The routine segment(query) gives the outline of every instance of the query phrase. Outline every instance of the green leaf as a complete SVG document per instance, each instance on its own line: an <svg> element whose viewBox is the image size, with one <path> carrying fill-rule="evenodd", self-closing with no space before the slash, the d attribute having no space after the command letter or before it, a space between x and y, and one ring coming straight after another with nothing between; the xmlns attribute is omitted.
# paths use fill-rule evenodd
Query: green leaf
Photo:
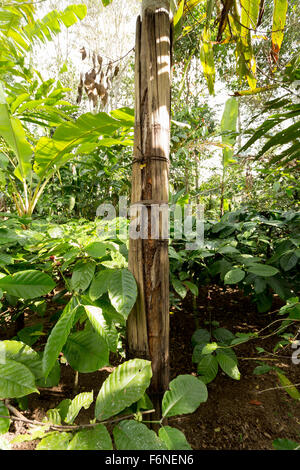
<svg viewBox="0 0 300 470"><path fill-rule="evenodd" d="M277 439L273 441L273 446L275 450L300 450L300 443L295 442L288 439Z"/></svg>
<svg viewBox="0 0 300 470"><path fill-rule="evenodd" d="M196 345L193 350L192 358L192 362L194 363L198 363L203 356L202 355L202 351L204 347L205 347L207 343L199 343L201 344L196 344Z"/></svg>
<svg viewBox="0 0 300 470"><path fill-rule="evenodd" d="M269 371L273 370L273 367L266 364L263 364L258 366L253 370L253 374L256 375L262 375L269 372Z"/></svg>
<svg viewBox="0 0 300 470"><path fill-rule="evenodd" d="M193 283L189 281L184 281L184 283L190 290L195 297L197 297L199 293L198 286Z"/></svg>
<svg viewBox="0 0 300 470"><path fill-rule="evenodd" d="M6 359L4 363L0 363L0 399L11 398L17 398L25 396L32 393L39 393L35 385L35 378L31 371L27 367L20 363L10 359Z"/></svg>
<svg viewBox="0 0 300 470"><path fill-rule="evenodd" d="M172 279L172 285L174 289L177 293L182 299L185 298L186 294L187 294L187 290L185 286L180 280L176 279Z"/></svg>
<svg viewBox="0 0 300 470"><path fill-rule="evenodd" d="M249 272L264 277L268 277L276 275L279 271L278 269L272 266L257 263L253 263L252 265L247 268Z"/></svg>
<svg viewBox="0 0 300 470"><path fill-rule="evenodd" d="M181 414L193 413L201 403L206 401L208 396L206 385L191 375L180 375L171 381L169 385L170 391L166 391L163 397L162 404L162 411L163 417L169 417Z"/></svg>
<svg viewBox="0 0 300 470"><path fill-rule="evenodd" d="M223 149L223 167L226 168L233 156L233 151L232 146L234 145L236 138L233 134L236 130L236 126L238 114L238 100L235 98L231 98L226 101L221 121L222 143L228 146Z"/></svg>
<svg viewBox="0 0 300 470"><path fill-rule="evenodd" d="M0 135L6 142L16 155L18 163L15 173L20 180L24 180L31 170L31 166L30 161L32 157L32 150L30 144L27 142L25 132L20 121L17 119L10 116L2 85L0 82Z"/></svg>
<svg viewBox="0 0 300 470"><path fill-rule="evenodd" d="M5 291L10 295L27 300L42 296L50 292L55 286L55 284L51 278L46 274L42 272L35 270L28 270L26 271L19 271L14 274L5 276L0 279L0 288Z"/></svg>
<svg viewBox="0 0 300 470"><path fill-rule="evenodd" d="M149 429L145 424L132 420L125 420L114 427L113 434L115 443L117 450L167 450L166 446L158 437L155 432Z"/></svg>
<svg viewBox="0 0 300 470"><path fill-rule="evenodd" d="M93 401L93 391L91 392L84 392L77 395L72 401L68 409L68 411L66 417L64 421L69 424L73 424L74 421L81 409L81 408L88 409L91 404Z"/></svg>
<svg viewBox="0 0 300 470"><path fill-rule="evenodd" d="M72 327L76 311L77 303L76 299L72 298L65 308L61 316L52 330L48 338L45 348L43 356L43 372L45 377L48 376L56 361L63 347L66 342Z"/></svg>
<svg viewBox="0 0 300 470"><path fill-rule="evenodd" d="M70 284L72 289L77 292L81 291L85 291L89 286L91 282L94 275L96 264L93 260L89 262L82 262L76 265L73 272Z"/></svg>
<svg viewBox="0 0 300 470"><path fill-rule="evenodd" d="M111 274L112 274L113 270L107 269L106 269L97 273L93 280L92 281L89 291L89 297L90 297L92 301L94 301L101 297L102 295L108 291L109 282Z"/></svg>
<svg viewBox="0 0 300 470"><path fill-rule="evenodd" d="M198 364L197 369L197 373L198 373L200 377L199 378L206 384L211 382L216 376L218 372L218 362L215 356L211 355L206 355L201 358Z"/></svg>
<svg viewBox="0 0 300 470"><path fill-rule="evenodd" d="M27 345L20 341L8 340L0 341L0 364L7 359L17 362L22 364L28 368L35 377L37 381L43 377L42 364L39 354ZM4 359L4 361L1 358L2 356Z"/></svg>
<svg viewBox="0 0 300 470"><path fill-rule="evenodd" d="M216 358L221 368L227 375L236 380L240 380L240 373L238 369L236 360L235 360L227 354L223 352L219 350L218 349Z"/></svg>
<svg viewBox="0 0 300 470"><path fill-rule="evenodd" d="M0 435L5 433L8 432L10 425L10 419L2 418L0 418ZM5 403L0 402L0 415L8 416L9 418L9 412L7 408L4 404Z"/></svg>
<svg viewBox="0 0 300 470"><path fill-rule="evenodd" d="M122 270L117 270L112 273L109 280L108 292L111 303L118 313L122 314L126 319L133 308L137 297L137 289L136 282L131 272L126 269L120 269Z"/></svg>
<svg viewBox="0 0 300 470"><path fill-rule="evenodd" d="M296 400L300 400L300 393L298 390L285 375L276 370L277 375L282 386L284 387L283 390L287 392L292 398Z"/></svg>
<svg viewBox="0 0 300 470"><path fill-rule="evenodd" d="M100 242L93 242L86 246L85 250L91 258L101 258L105 256L106 254L107 244Z"/></svg>
<svg viewBox="0 0 300 470"><path fill-rule="evenodd" d="M32 346L39 338L43 333L42 331L43 327L43 324L39 323L28 327L26 327L17 332L17 336L21 341L29 346Z"/></svg>
<svg viewBox="0 0 300 470"><path fill-rule="evenodd" d="M272 51L275 62L277 62L279 57L279 51L283 40L284 34L284 29L286 18L286 14L288 6L288 0L274 0L273 18L272 33Z"/></svg>
<svg viewBox="0 0 300 470"><path fill-rule="evenodd" d="M115 369L104 382L99 392L96 402L95 417L99 420L104 420L117 414L127 407L136 402L143 396L150 383L152 375L151 364L149 361L139 359L135 359L126 362Z"/></svg>
<svg viewBox="0 0 300 470"><path fill-rule="evenodd" d="M197 344L208 343L210 340L211 335L210 334L207 330L203 329L197 329L193 334L191 340L193 346L196 346Z"/></svg>
<svg viewBox="0 0 300 470"><path fill-rule="evenodd" d="M175 428L168 426L164 426L159 429L159 437L166 445L168 450L192 450L191 446L189 444L186 439L185 435L179 430Z"/></svg>
<svg viewBox="0 0 300 470"><path fill-rule="evenodd" d="M280 258L280 265L283 269L284 271L288 271L295 267L297 265L298 261L298 257L295 252L291 252L293 253L287 253Z"/></svg>
<svg viewBox="0 0 300 470"><path fill-rule="evenodd" d="M236 284L241 281L245 277L245 273L242 269L236 268L227 272L224 277L224 283L227 284Z"/></svg>
<svg viewBox="0 0 300 470"><path fill-rule="evenodd" d="M87 9L86 5L79 5L69 5L66 9L62 11L52 10L45 16L41 19L35 19L35 21L28 23L23 29L23 33L31 40L37 39L44 43L48 40L48 41L52 40L54 36L61 32L61 22L67 29L74 24L79 20L83 19L86 15Z"/></svg>
<svg viewBox="0 0 300 470"><path fill-rule="evenodd" d="M43 377L36 382L38 387L45 388L50 388L54 387L58 385L60 380L60 375L61 369L60 364L58 360L56 360L53 367L50 372L47 378ZM42 358L41 360L41 372L42 370Z"/></svg>
<svg viewBox="0 0 300 470"><path fill-rule="evenodd" d="M203 348L202 351L202 355L209 355L213 352L218 348L218 344L215 342L211 343L207 343Z"/></svg>
<svg viewBox="0 0 300 470"><path fill-rule="evenodd" d="M67 340L63 348L63 352L68 362L73 369L81 373L88 373L96 371L109 364L109 351L106 343L104 339L90 329L86 328L85 330L76 332L69 335Z"/></svg>
<svg viewBox="0 0 300 470"><path fill-rule="evenodd" d="M175 14L174 17L173 21L174 29L181 19L183 14L185 0L181 0L179 4Z"/></svg>
<svg viewBox="0 0 300 470"><path fill-rule="evenodd" d="M81 431L75 434L75 435L69 444L68 450L113 450L111 438L106 428L103 424L97 424L94 428Z"/></svg>
<svg viewBox="0 0 300 470"><path fill-rule="evenodd" d="M102 312L101 308L89 305L85 305L84 307L88 318L95 331L102 338L106 341L108 347L115 353L117 349L118 337L118 333L116 329L113 324L108 323L105 317Z"/></svg>
<svg viewBox="0 0 300 470"><path fill-rule="evenodd" d="M215 73L214 56L213 47L211 39L211 35L209 27L206 25L203 31L202 36L202 42L200 52L200 56L201 64L203 69L203 73L207 81L209 92L210 94L214 94Z"/></svg>
<svg viewBox="0 0 300 470"><path fill-rule="evenodd" d="M40 179L51 176L58 168L69 160L74 158L73 150L80 145L84 143L98 142L98 146L103 145L99 136L104 135L109 135L116 130L122 127L128 127L128 120L116 119L103 112L97 114L87 113L80 116L76 122L66 122L58 126L52 138L42 137L38 142L35 149L35 156L34 171L39 175Z"/></svg>
<svg viewBox="0 0 300 470"><path fill-rule="evenodd" d="M37 445L36 450L67 450L69 442L72 438L72 434L71 433L61 432L54 432L49 435L43 438L39 444Z"/></svg>
<svg viewBox="0 0 300 470"><path fill-rule="evenodd" d="M234 338L235 340L235 336L232 332L225 328L218 328L213 331L213 335L219 343L220 342L230 344L230 343Z"/></svg>

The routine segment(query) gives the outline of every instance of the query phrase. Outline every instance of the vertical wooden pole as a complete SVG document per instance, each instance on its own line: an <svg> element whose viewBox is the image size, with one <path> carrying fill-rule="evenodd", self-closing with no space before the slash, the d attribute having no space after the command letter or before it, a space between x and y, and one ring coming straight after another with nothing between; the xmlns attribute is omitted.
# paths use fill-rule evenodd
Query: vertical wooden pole
<svg viewBox="0 0 300 470"><path fill-rule="evenodd" d="M151 394L160 394L168 387L169 379L169 275L168 240L161 237L161 219L160 223L160 239L151 238L151 230L153 223L151 216L151 204L161 205L168 204L170 126L170 80L171 58L171 29L169 7L169 0L143 0L142 16L138 18L136 31L135 94L135 140L133 160L131 204L138 203L147 210L148 226L148 239L129 239L129 267L137 282L139 293L138 300L128 319L127 338L130 357L141 357L151 360L153 374L151 386Z"/></svg>

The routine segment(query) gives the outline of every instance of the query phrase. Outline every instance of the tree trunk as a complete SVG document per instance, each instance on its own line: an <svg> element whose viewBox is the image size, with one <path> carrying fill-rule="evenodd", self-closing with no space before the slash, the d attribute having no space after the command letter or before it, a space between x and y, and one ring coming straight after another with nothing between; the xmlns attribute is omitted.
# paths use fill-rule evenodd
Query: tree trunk
<svg viewBox="0 0 300 470"><path fill-rule="evenodd" d="M135 95L135 140L133 160L131 206L138 207L146 211L148 223L148 239L134 239L130 236L129 245L129 267L137 282L139 294L136 305L128 318L127 331L127 339L129 356L143 358L151 360L153 375L151 385L152 395L159 395L168 387L169 379L169 276L168 239L162 237L162 221L158 214L155 219L151 218L151 204L167 209L168 199L170 126L170 79L171 57L171 28L169 8L169 0L143 0L142 17L138 17L136 30ZM154 238L151 234L151 229L159 221L159 238Z"/></svg>

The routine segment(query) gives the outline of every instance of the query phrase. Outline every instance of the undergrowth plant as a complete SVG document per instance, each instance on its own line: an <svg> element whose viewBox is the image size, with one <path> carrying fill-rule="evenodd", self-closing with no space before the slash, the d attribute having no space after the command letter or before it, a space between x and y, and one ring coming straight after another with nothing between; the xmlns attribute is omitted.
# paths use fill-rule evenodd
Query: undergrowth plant
<svg viewBox="0 0 300 470"><path fill-rule="evenodd" d="M115 449L120 450L187 450L191 448L184 435L179 429L163 423L165 419L179 415L193 413L201 404L207 400L207 390L205 385L198 379L190 375L180 375L170 382L168 391L163 395L161 408L162 412L162 418L157 422L160 426L158 434L151 430L144 419L145 415L154 411L150 400L145 392L149 386L152 374L150 361L135 359L126 362L116 368L103 383L96 398L94 418L87 424L74 424L81 409L88 409L94 401L93 391L80 393L71 400L66 399L59 403L56 408L48 410L45 419L38 423L32 420L34 427L29 433L18 436L11 443L16 443L33 440L40 440L35 450L111 450ZM34 387L33 379L30 384L24 382L9 388L0 386L0 398L17 396L38 392ZM15 359L24 369L28 369L33 377L37 370L33 362L28 360L29 354L34 355L34 351L24 345L24 348ZM14 411L13 407L0 400L0 433L7 432L10 422L10 410ZM1 351L10 351L10 343L15 343L7 341ZM0 441L0 447L6 445Z"/></svg>

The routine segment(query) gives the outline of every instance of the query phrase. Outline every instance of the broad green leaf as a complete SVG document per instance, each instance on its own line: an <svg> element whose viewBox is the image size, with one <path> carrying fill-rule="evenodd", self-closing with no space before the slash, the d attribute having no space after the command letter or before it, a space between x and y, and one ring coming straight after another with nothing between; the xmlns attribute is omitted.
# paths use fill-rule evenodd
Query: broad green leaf
<svg viewBox="0 0 300 470"><path fill-rule="evenodd" d="M256 375L262 375L269 372L273 369L273 367L266 364L263 364L258 366L253 370L253 374Z"/></svg>
<svg viewBox="0 0 300 470"><path fill-rule="evenodd" d="M58 126L52 138L42 137L38 142L35 149L35 159L34 170L41 179L52 175L58 168L69 160L74 158L73 150L80 145L86 142L98 142L101 147L101 140L98 136L105 135L109 135L116 130L122 127L128 127L128 121L122 121L122 119L116 119L103 112L97 114L87 113L80 116L76 122L70 122L64 123Z"/></svg>
<svg viewBox="0 0 300 470"><path fill-rule="evenodd" d="M149 386L152 375L151 364L149 361L139 359L135 359L126 362L115 369L104 382L99 392L96 402L95 417L99 420L104 420L117 414L127 407L136 402L142 397Z"/></svg>
<svg viewBox="0 0 300 470"><path fill-rule="evenodd" d="M29 346L31 346L38 340L40 336L44 334L42 331L43 327L43 323L39 323L34 325L30 326L24 328L19 331L18 332L17 336L21 341Z"/></svg>
<svg viewBox="0 0 300 470"><path fill-rule="evenodd" d="M87 9L86 5L82 4L83 5L77 4L79 5L69 5L66 9L62 11L52 10L45 16L41 19L37 19L33 22L28 23L23 29L23 33L27 36L29 40L39 39L43 44L44 42L52 40L54 36L61 32L61 23L68 28L74 24L79 20L83 19L86 15Z"/></svg>
<svg viewBox="0 0 300 470"><path fill-rule="evenodd" d="M179 23L182 17L184 8L185 0L180 0L179 6L178 7L174 16L173 22L174 28L176 27L177 23Z"/></svg>
<svg viewBox="0 0 300 470"><path fill-rule="evenodd" d="M2 85L0 82L0 134L15 154L17 158L18 164L16 168L15 174L22 182L31 171L31 166L30 162L32 157L32 150L30 145L26 139L24 128L19 120L10 116Z"/></svg>
<svg viewBox="0 0 300 470"><path fill-rule="evenodd" d="M166 446L158 437L153 430L150 430L145 424L132 420L125 420L114 427L113 434L115 443L117 450L167 450Z"/></svg>
<svg viewBox="0 0 300 470"><path fill-rule="evenodd" d="M159 437L166 445L168 450L192 450L191 446L189 444L186 439L185 435L179 430L175 428L168 426L164 426L159 429L159 434L158 432Z"/></svg>
<svg viewBox="0 0 300 470"><path fill-rule="evenodd" d="M272 48L273 58L276 63L279 57L279 51L283 40L284 34L284 28L286 20L286 16L288 5L288 0L274 0L273 18L272 33Z"/></svg>
<svg viewBox="0 0 300 470"><path fill-rule="evenodd" d="M65 308L61 316L52 330L48 338L45 348L43 356L43 372L45 377L48 376L56 361L63 347L66 342L72 327L76 311L77 303L76 299L72 298Z"/></svg>
<svg viewBox="0 0 300 470"><path fill-rule="evenodd" d="M61 425L61 417L58 409L54 408L55 409L49 409L46 413L47 418L50 423L56 425Z"/></svg>
<svg viewBox="0 0 300 470"><path fill-rule="evenodd" d="M27 442L38 439L41 439L47 436L51 435L51 432L47 432L49 431L49 427L44 425L44 426L39 427L34 429L30 431L30 434L20 434L15 437L11 442L12 444L24 442Z"/></svg>
<svg viewBox="0 0 300 470"><path fill-rule="evenodd" d="M275 450L300 450L300 443L295 442L288 439L277 439L273 441L273 446Z"/></svg>
<svg viewBox="0 0 300 470"><path fill-rule="evenodd" d="M106 343L104 339L90 329L85 329L85 330L76 332L69 335L67 340L63 348L63 352L68 362L73 369L81 373L88 373L93 372L109 364L109 351Z"/></svg>
<svg viewBox="0 0 300 470"><path fill-rule="evenodd" d="M264 292L267 286L265 279L260 277L256 277L254 280L254 289L257 294Z"/></svg>
<svg viewBox="0 0 300 470"><path fill-rule="evenodd" d="M162 415L165 417L169 417L182 414L193 413L201 403L206 401L208 396L206 385L191 375L180 375L170 382L169 386L170 390L165 392L162 402Z"/></svg>
<svg viewBox="0 0 300 470"><path fill-rule="evenodd" d="M210 94L214 94L215 73L214 56L213 47L211 39L211 35L209 27L205 26L202 36L202 42L200 52L200 58L203 70L203 73L207 81L209 92Z"/></svg>
<svg viewBox="0 0 300 470"><path fill-rule="evenodd" d="M126 269L121 269L113 272L110 277L109 281L108 292L111 303L118 313L122 314L126 319L133 308L137 297L137 289L136 282L131 272Z"/></svg>
<svg viewBox="0 0 300 470"><path fill-rule="evenodd" d="M284 279L279 279L275 277L269 277L267 280L267 284L284 300L286 300L292 296L292 293L287 283Z"/></svg>
<svg viewBox="0 0 300 470"><path fill-rule="evenodd" d="M209 355L213 352L218 348L218 344L215 342L211 342L213 343L208 343L203 347L202 352L201 350L202 355Z"/></svg>
<svg viewBox="0 0 300 470"><path fill-rule="evenodd" d="M105 293L107 292L109 283L110 276L113 271L108 269L104 269L106 270L99 271L93 279L89 290L89 295L92 301L96 300L100 297Z"/></svg>
<svg viewBox="0 0 300 470"><path fill-rule="evenodd" d="M298 257L295 252L289 252L291 253L287 253L280 258L280 265L283 269L284 271L288 271L292 269L297 265L298 261Z"/></svg>
<svg viewBox="0 0 300 470"><path fill-rule="evenodd" d="M246 34L248 32L247 28L256 29L256 26L259 14L260 0L240 0L241 6L241 16L242 30L246 30L245 31Z"/></svg>
<svg viewBox="0 0 300 470"><path fill-rule="evenodd" d="M53 367L50 372L47 378L43 377L36 382L38 387L43 388L51 388L58 385L60 380L61 369L60 364L58 360L56 360ZM41 372L42 370L42 353L41 355Z"/></svg>
<svg viewBox="0 0 300 470"><path fill-rule="evenodd" d="M91 404L92 404L93 400L93 391L91 392L84 392L79 394L73 399L72 400L67 413L66 417L64 421L69 424L73 424L73 423L81 409L81 408L88 409Z"/></svg>
<svg viewBox="0 0 300 470"><path fill-rule="evenodd" d="M184 281L185 285L189 288L193 295L196 297L198 296L199 292L197 285L196 285L193 283L189 281Z"/></svg>
<svg viewBox="0 0 300 470"><path fill-rule="evenodd" d="M183 283L180 280L176 279L172 279L172 285L174 289L177 293L182 299L185 298L185 297L187 293L187 289Z"/></svg>
<svg viewBox="0 0 300 470"><path fill-rule="evenodd" d="M1 363L1 355L5 360L7 359L15 361L22 364L28 368L35 377L36 381L43 377L42 362L39 354L27 345L20 341L10 340L0 341L0 365Z"/></svg>
<svg viewBox="0 0 300 470"><path fill-rule="evenodd" d="M235 336L232 332L225 328L218 328L213 331L213 335L218 342L226 343L230 344L230 343L234 338L235 340Z"/></svg>
<svg viewBox="0 0 300 470"><path fill-rule="evenodd" d="M243 280L245 276L245 272L242 269L236 268L227 272L224 277L224 283L227 284L236 284Z"/></svg>
<svg viewBox="0 0 300 470"><path fill-rule="evenodd" d="M2 418L0 418L0 435L5 433L8 432L10 425L10 419ZM9 412L6 406L0 400L0 415L8 416L9 418Z"/></svg>
<svg viewBox="0 0 300 470"><path fill-rule="evenodd" d="M72 438L72 434L71 433L61 432L54 432L49 435L43 438L39 444L37 445L36 450L67 450L69 442Z"/></svg>
<svg viewBox="0 0 300 470"><path fill-rule="evenodd" d="M90 256L93 258L101 258L105 256L106 254L107 245L105 243L101 242L93 242L86 246L85 250L88 254Z"/></svg>
<svg viewBox="0 0 300 470"><path fill-rule="evenodd" d="M234 135L232 135L236 130L236 126L238 114L238 108L239 106L237 98L231 98L226 101L221 121L222 143L230 147L228 148L223 148L223 167L227 167L231 160L233 155L233 151L232 147L234 144L236 139Z"/></svg>
<svg viewBox="0 0 300 470"><path fill-rule="evenodd" d="M218 362L215 356L211 355L206 355L201 358L198 364L197 369L197 373L198 373L200 377L199 378L206 384L212 381L216 376L218 372Z"/></svg>
<svg viewBox="0 0 300 470"><path fill-rule="evenodd" d="M0 253L0 266L4 266L9 264L13 264L14 260L11 256L5 253Z"/></svg>
<svg viewBox="0 0 300 470"><path fill-rule="evenodd" d="M198 345L197 343L193 350L192 358L192 362L194 363L198 363L203 356L202 357L202 352L203 348L208 344L206 343L199 343Z"/></svg>
<svg viewBox="0 0 300 470"><path fill-rule="evenodd" d="M221 351L223 350L219 350L218 349L216 358L220 367L227 375L236 380L240 380L240 373L238 369L236 360L235 360L227 354L223 352Z"/></svg>
<svg viewBox="0 0 300 470"><path fill-rule="evenodd" d="M73 290L77 292L81 291L85 291L89 286L93 278L95 270L96 263L92 261L88 262L82 262L76 265L73 272L71 280L71 286Z"/></svg>
<svg viewBox="0 0 300 470"><path fill-rule="evenodd" d="M85 305L84 307L88 318L95 331L100 337L104 339L110 349L114 352L116 352L118 340L118 332L113 324L109 324L106 319L102 312L101 308L89 305Z"/></svg>
<svg viewBox="0 0 300 470"><path fill-rule="evenodd" d="M191 340L193 346L195 346L198 344L208 343L210 340L211 335L210 334L207 330L203 329L197 329L193 334Z"/></svg>
<svg viewBox="0 0 300 470"><path fill-rule="evenodd" d="M39 393L35 385L35 378L31 371L27 367L20 363L10 359L6 359L4 363L0 363L0 399L11 398L17 398L25 396L32 393Z"/></svg>
<svg viewBox="0 0 300 470"><path fill-rule="evenodd" d="M0 279L0 288L5 291L10 295L27 300L42 296L50 292L55 286L55 284L51 278L51 277L44 273L36 270L28 270L26 271L19 271L14 274L5 276Z"/></svg>
<svg viewBox="0 0 300 470"><path fill-rule="evenodd" d="M300 400L300 392L285 375L276 370L277 375L283 388L283 390L287 392L292 398L296 400Z"/></svg>
<svg viewBox="0 0 300 470"><path fill-rule="evenodd" d="M113 450L111 438L106 428L103 424L97 424L94 428L81 431L77 432L69 444L68 450Z"/></svg>
<svg viewBox="0 0 300 470"><path fill-rule="evenodd" d="M263 264L253 263L252 265L247 268L249 272L263 277L268 277L276 275L279 271L278 269L272 266L267 265Z"/></svg>

